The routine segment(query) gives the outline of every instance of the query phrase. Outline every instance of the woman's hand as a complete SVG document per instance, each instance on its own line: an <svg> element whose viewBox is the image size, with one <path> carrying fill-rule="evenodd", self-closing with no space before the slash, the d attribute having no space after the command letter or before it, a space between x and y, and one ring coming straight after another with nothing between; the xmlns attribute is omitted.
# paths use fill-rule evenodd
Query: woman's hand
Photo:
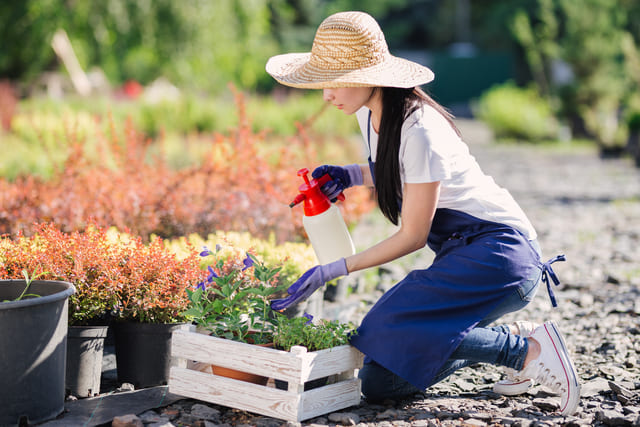
<svg viewBox="0 0 640 427"><path fill-rule="evenodd" d="M323 165L316 168L312 173L312 178L317 179L327 174L333 179L325 183L321 188L322 192L334 203L337 199L338 195L344 191L347 188L357 185L363 185L363 175L360 166L356 164L352 164L344 166Z"/></svg>
<svg viewBox="0 0 640 427"><path fill-rule="evenodd" d="M318 265L310 269L306 272L293 284L287 290L289 296L282 299L273 300L270 305L273 310L280 311L298 303L308 298L316 290L322 286L327 282L341 276L348 275L345 259L342 258L334 262L324 265Z"/></svg>

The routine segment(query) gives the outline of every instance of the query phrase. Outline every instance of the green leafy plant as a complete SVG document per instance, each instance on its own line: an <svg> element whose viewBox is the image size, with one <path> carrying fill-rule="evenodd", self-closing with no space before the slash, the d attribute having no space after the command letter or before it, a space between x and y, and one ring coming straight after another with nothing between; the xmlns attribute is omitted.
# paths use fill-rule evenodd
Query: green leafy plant
<svg viewBox="0 0 640 427"><path fill-rule="evenodd" d="M288 318L285 314L271 310L270 301L281 294L290 284L286 283L278 284L278 277L281 271L282 266L272 267L260 261L253 255L248 253L242 254L231 250L226 253L218 246L214 252L206 248L200 254L204 257L213 256L214 260L207 268L209 272L208 278L193 289L186 289L191 305L184 315L211 335L242 342L258 344L272 342L278 348L288 351L292 346L299 345L307 347L309 351L313 351L348 344L349 336L355 333L354 325L332 321L322 320L316 324L312 323L312 318L306 313L304 317Z"/></svg>
<svg viewBox="0 0 640 427"><path fill-rule="evenodd" d="M288 351L294 346L304 346L310 351L315 351L348 344L349 342L349 337L357 333L353 324L336 321L322 320L318 323L314 324L310 316L306 315L303 317L289 318L281 318L278 322L273 335L274 341L276 348Z"/></svg>
<svg viewBox="0 0 640 427"><path fill-rule="evenodd" d="M557 124L551 107L545 99L539 96L534 88L521 88L510 82L493 87L483 94L474 106L474 112L476 116L490 127L497 138L506 139L514 139L535 142L557 138Z"/></svg>
<svg viewBox="0 0 640 427"><path fill-rule="evenodd" d="M30 276L27 270L22 270L22 273L25 279L25 287L20 295L16 298L12 300L3 300L2 302L20 301L25 298L37 298L41 295L26 293L30 286L33 281L34 280L43 275L47 272L43 272Z"/></svg>
<svg viewBox="0 0 640 427"><path fill-rule="evenodd" d="M242 342L261 343L270 342L276 319L270 307L270 299L284 290L284 286L277 284L277 277L281 267L270 267L261 262L254 256L246 253L244 259L240 260L237 254L225 257L221 252L221 248L217 247L214 253L206 248L200 254L204 257L215 256L214 264L207 267L209 274L206 280L200 283L193 289L186 290L191 306L182 314L197 325L216 336Z"/></svg>

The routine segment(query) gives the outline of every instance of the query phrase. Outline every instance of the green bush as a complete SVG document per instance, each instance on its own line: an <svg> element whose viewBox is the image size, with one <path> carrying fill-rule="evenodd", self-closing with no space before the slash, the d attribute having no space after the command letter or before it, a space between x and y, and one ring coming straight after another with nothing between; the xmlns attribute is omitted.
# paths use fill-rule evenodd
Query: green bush
<svg viewBox="0 0 640 427"><path fill-rule="evenodd" d="M512 139L536 142L556 138L557 132L557 123L553 115L551 107L547 101L540 97L534 88L520 88L510 82L502 85L494 86L482 95L473 107L474 115L487 124L493 131L496 137L500 139Z"/></svg>

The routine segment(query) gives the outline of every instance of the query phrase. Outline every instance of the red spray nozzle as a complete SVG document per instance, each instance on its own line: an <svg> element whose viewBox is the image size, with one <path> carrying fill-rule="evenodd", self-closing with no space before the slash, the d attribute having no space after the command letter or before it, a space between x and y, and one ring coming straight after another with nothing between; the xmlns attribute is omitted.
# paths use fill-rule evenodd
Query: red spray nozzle
<svg viewBox="0 0 640 427"><path fill-rule="evenodd" d="M290 208L292 208L296 205L302 202L305 198L304 194L298 194L294 199L289 205Z"/></svg>
<svg viewBox="0 0 640 427"><path fill-rule="evenodd" d="M304 201L304 212L306 216L312 216L320 214L330 208L331 203L321 190L321 186L332 179L328 173L318 179L308 179L309 168L302 168L296 173L305 180L299 187L300 192L288 206L292 207ZM341 193L337 198L344 201L344 195Z"/></svg>

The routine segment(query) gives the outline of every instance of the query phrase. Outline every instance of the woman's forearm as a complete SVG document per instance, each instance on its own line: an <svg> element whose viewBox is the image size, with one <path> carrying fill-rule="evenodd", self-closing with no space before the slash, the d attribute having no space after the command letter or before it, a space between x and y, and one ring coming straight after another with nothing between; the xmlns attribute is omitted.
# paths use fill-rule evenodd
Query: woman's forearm
<svg viewBox="0 0 640 427"><path fill-rule="evenodd" d="M371 172L368 164L359 164L362 173L363 179L363 185L369 187L373 187L374 185L371 175Z"/></svg>
<svg viewBox="0 0 640 427"><path fill-rule="evenodd" d="M352 272L379 265L392 261L424 247L426 244L432 221L434 216L439 195L439 182L430 182L432 183L406 184L404 188L401 224L397 232L369 249L346 258L347 270Z"/></svg>
<svg viewBox="0 0 640 427"><path fill-rule="evenodd" d="M418 239L413 236L409 236L407 232L401 229L388 238L369 248L346 258L347 269L350 273L356 271L387 263L413 252L424 247L426 242L422 239Z"/></svg>

